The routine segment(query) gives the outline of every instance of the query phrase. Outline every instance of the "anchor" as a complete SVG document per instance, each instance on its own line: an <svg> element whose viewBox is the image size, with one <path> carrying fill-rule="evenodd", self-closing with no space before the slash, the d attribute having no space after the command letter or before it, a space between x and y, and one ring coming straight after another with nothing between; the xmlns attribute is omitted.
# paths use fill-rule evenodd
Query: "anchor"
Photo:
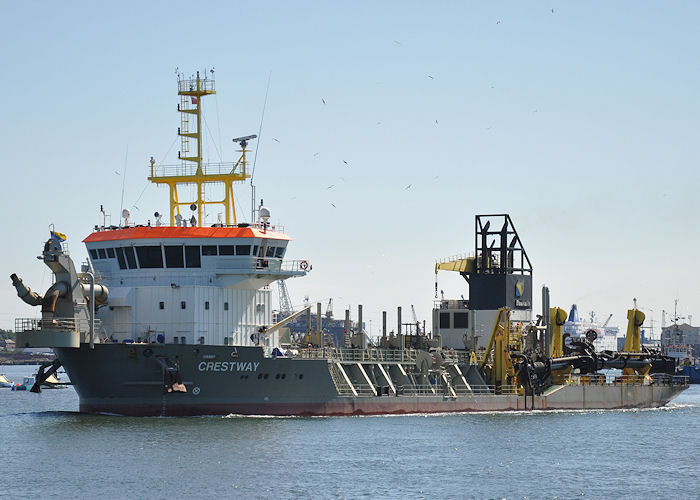
<svg viewBox="0 0 700 500"><path fill-rule="evenodd" d="M172 361L166 356L155 356L154 359L162 368L164 377L163 388L163 394L167 393L178 392L185 393L188 391L182 382L182 378L179 367L179 364Z"/></svg>

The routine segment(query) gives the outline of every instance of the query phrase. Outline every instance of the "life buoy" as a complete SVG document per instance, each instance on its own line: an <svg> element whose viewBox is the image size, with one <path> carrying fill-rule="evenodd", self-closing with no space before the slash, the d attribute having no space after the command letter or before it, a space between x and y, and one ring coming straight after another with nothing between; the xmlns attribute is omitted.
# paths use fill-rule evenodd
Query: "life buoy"
<svg viewBox="0 0 700 500"><path fill-rule="evenodd" d="M299 264L301 270L307 270L309 266L307 261L304 260L300 262L300 266Z"/></svg>

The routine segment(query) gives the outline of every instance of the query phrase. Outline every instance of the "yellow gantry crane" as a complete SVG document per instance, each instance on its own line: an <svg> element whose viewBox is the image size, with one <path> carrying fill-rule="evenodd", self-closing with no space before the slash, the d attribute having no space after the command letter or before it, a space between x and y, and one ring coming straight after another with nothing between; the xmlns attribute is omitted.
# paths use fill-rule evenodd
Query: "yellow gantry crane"
<svg viewBox="0 0 700 500"><path fill-rule="evenodd" d="M181 113L181 124L177 131L181 141L181 149L178 155L181 165L174 166L156 165L155 159L151 157L151 174L148 179L153 183L169 185L170 191L170 226L178 225L176 215L180 215L180 206L193 206L197 211L196 226L202 226L205 222L204 205L215 204L224 206L225 225L237 224L233 190L233 183L246 181L250 176L247 171L246 148L249 140L257 137L253 135L234 139L242 148L238 151L241 155L238 161L234 163L204 164L202 154L202 100L205 96L216 94L213 68L210 77L200 77L199 70L194 77L186 78L178 73L178 94L180 98L177 111ZM225 193L223 200L205 201L204 196L206 183L224 184ZM178 186L195 184L197 188L197 197L193 200L180 200L178 193ZM193 148L192 142L196 143Z"/></svg>

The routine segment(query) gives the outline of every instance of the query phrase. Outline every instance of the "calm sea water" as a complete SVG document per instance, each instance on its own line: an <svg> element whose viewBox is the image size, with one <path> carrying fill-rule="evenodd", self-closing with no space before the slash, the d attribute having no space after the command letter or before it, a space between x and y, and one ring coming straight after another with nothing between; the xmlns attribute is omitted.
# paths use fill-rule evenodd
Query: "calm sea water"
<svg viewBox="0 0 700 500"><path fill-rule="evenodd" d="M280 498L301 497L348 498L700 498L700 386L693 386L666 408L654 410L529 412L426 416L296 418L224 417L175 418L136 418L82 415L77 413L78 399L73 389L45 390L39 395L0 389L0 456L4 470L0 478L0 498ZM36 372L33 366L0 367L11 380Z"/></svg>

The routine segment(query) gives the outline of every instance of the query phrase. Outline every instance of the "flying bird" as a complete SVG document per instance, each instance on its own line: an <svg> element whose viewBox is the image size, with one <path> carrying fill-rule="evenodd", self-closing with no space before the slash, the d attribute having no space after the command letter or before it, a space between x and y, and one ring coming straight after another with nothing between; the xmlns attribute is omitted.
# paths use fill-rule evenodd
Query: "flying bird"
<svg viewBox="0 0 700 500"><path fill-rule="evenodd" d="M117 175L122 175L117 171L115 169L114 173Z"/></svg>
<svg viewBox="0 0 700 500"><path fill-rule="evenodd" d="M551 11L553 14L555 12L554 8L552 8Z"/></svg>
<svg viewBox="0 0 700 500"><path fill-rule="evenodd" d="M397 40L393 40L394 43L398 45L401 45L401 42Z"/></svg>
<svg viewBox="0 0 700 500"><path fill-rule="evenodd" d="M412 184L407 185L404 189L407 190L411 188L412 186Z"/></svg>
<svg viewBox="0 0 700 500"><path fill-rule="evenodd" d="M438 124L438 120L436 118L435 123Z"/></svg>
<svg viewBox="0 0 700 500"><path fill-rule="evenodd" d="M279 143L280 141L276 138L273 137L273 140Z"/></svg>
<svg viewBox="0 0 700 500"><path fill-rule="evenodd" d="M427 75L428 78L433 79L434 79L434 77L430 75Z"/></svg>
<svg viewBox="0 0 700 500"><path fill-rule="evenodd" d="M496 24L499 25L497 24L501 24L501 22L499 19Z"/></svg>
<svg viewBox="0 0 700 500"><path fill-rule="evenodd" d="M326 189L328 189L326 190L333 188L334 186L334 184L329 185Z"/></svg>
<svg viewBox="0 0 700 500"><path fill-rule="evenodd" d="M335 208L338 208L332 203L329 204Z"/></svg>
<svg viewBox="0 0 700 500"><path fill-rule="evenodd" d="M348 162L344 160L343 159L343 163L349 166Z"/></svg>
<svg viewBox="0 0 700 500"><path fill-rule="evenodd" d="M318 156L319 153L317 152L313 154L314 157Z"/></svg>
<svg viewBox="0 0 700 500"><path fill-rule="evenodd" d="M321 98L323 99L321 99L324 105L326 105L326 103L325 99Z"/></svg>

